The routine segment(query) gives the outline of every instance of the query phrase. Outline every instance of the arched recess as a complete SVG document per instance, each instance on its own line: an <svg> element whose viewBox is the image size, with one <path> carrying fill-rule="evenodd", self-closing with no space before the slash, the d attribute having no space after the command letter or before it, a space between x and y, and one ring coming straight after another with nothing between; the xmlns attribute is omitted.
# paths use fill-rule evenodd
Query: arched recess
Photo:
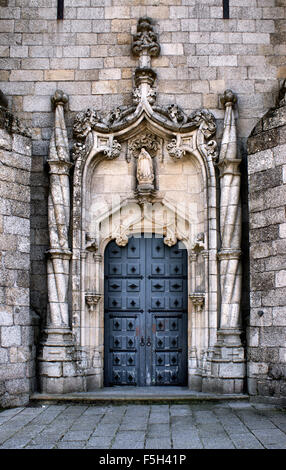
<svg viewBox="0 0 286 470"><path fill-rule="evenodd" d="M207 152L202 151L200 146L200 134L197 130L176 138L180 143L183 153L180 158L174 158L170 149L175 134L151 125L146 118L136 127L123 133L106 137L95 133L90 137L90 151L76 160L74 172L72 269L73 303L73 331L79 358L79 366L83 368L87 377L87 388L91 389L103 386L104 316L104 249L112 238L120 245L124 245L131 234L138 233L156 233L164 236L165 243L171 245L180 239L186 245L188 252L188 361L189 386L201 379L205 361L216 340L215 330L217 323L217 227L216 200L216 183L212 156ZM156 189L150 200L142 201L136 191L136 155L128 155L133 143L150 136L159 143L156 154L153 160L156 174ZM114 142L118 142L120 149L112 159L105 157Z"/></svg>

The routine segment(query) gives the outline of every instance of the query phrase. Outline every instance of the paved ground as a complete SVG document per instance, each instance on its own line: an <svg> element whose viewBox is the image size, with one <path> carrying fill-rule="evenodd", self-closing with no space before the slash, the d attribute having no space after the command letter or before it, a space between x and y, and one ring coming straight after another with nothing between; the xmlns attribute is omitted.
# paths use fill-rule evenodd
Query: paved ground
<svg viewBox="0 0 286 470"><path fill-rule="evenodd" d="M73 449L176 449L286 449L286 410L277 406L262 404L250 404L246 402L225 402L221 403L140 405L109 405L103 406L95 405L51 405L9 409L0 412L0 449Z"/></svg>

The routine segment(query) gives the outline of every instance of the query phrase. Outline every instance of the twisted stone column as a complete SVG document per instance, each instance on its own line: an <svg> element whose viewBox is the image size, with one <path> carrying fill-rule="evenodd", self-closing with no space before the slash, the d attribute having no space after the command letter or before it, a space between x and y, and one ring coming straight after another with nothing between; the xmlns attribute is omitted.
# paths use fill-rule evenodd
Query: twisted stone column
<svg viewBox="0 0 286 470"><path fill-rule="evenodd" d="M48 277L48 296L49 300L47 326L62 327L69 327L68 303L67 299L69 274L69 266L71 254L68 244L68 236L70 216L70 200L69 171L72 165L70 162L67 134L64 117L64 105L68 102L68 97L62 92L57 90L52 98L52 102L55 108L55 125L50 143L50 149L48 162L50 169L50 189L48 201L48 218L50 241L50 248L48 252L49 258L47 265Z"/></svg>
<svg viewBox="0 0 286 470"><path fill-rule="evenodd" d="M218 256L219 264L220 300L220 315L219 328L217 332L217 341L211 361L211 377L203 391L219 391L223 393L242 393L245 375L245 369L244 350L241 343L240 314L241 290L241 217L240 194L240 172L238 168L241 161L237 156L237 146L236 127L233 109L236 102L236 97L231 90L227 90L222 97L222 102L225 108L224 129L218 165L220 173L220 226L221 246Z"/></svg>
<svg viewBox="0 0 286 470"><path fill-rule="evenodd" d="M221 305L220 329L237 329L240 325L241 278L241 264L240 260L241 250L241 216L240 193L240 182L241 176L238 168L241 161L237 156L237 147L236 128L233 108L236 101L235 95L228 89L222 98L222 102L225 107L224 130L218 165L220 172L220 186L221 190L220 209L220 224L221 248L218 255L220 263Z"/></svg>
<svg viewBox="0 0 286 470"><path fill-rule="evenodd" d="M64 117L64 107L68 100L68 96L58 89L51 99L55 109L55 123L53 132L51 137L48 162L50 170L50 188L48 200L48 219L50 242L50 248L48 252L47 270L48 288L48 312L39 355L39 363L42 391L53 393L82 390L82 385L81 377L77 377L74 360L74 348L70 326L68 299L68 290L71 253L68 240L70 216L70 193L69 172L72 165L70 161L68 141Z"/></svg>

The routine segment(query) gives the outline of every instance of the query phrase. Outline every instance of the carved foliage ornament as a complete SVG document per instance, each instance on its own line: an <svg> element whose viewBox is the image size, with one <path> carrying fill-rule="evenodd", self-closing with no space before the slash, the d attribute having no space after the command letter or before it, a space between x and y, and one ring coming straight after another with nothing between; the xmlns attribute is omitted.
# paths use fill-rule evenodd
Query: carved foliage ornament
<svg viewBox="0 0 286 470"><path fill-rule="evenodd" d="M167 145L167 149L169 153L169 154L173 159L178 160L184 157L186 151L178 146L177 145L177 141L176 139L172 139L170 143Z"/></svg>
<svg viewBox="0 0 286 470"><path fill-rule="evenodd" d="M136 160L139 156L141 149L143 148L148 151L148 152L152 158L155 156L159 148L160 144L156 136L150 133L146 133L130 141L128 145L128 150L127 161L130 162L132 157L136 158Z"/></svg>
<svg viewBox="0 0 286 470"><path fill-rule="evenodd" d="M135 56L138 56L146 51L148 55L156 57L160 54L160 46L158 42L158 36L154 32L151 19L147 17L143 17L138 20L137 33L133 36L132 51Z"/></svg>
<svg viewBox="0 0 286 470"><path fill-rule="evenodd" d="M129 107L123 106L119 106L109 112L105 115L99 112L95 109L91 109L89 108L85 111L77 114L74 123L73 130L73 134L76 139L83 141L89 133L93 130L103 131L107 131L113 126L119 123L120 124L125 121L123 120L135 111L136 107L133 106Z"/></svg>

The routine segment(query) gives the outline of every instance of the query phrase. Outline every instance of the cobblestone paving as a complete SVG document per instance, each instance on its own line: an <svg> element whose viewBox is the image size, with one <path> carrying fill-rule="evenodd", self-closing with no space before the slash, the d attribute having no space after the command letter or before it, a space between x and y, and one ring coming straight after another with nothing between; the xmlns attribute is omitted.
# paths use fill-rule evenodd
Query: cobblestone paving
<svg viewBox="0 0 286 470"><path fill-rule="evenodd" d="M286 449L286 410L281 407L264 404L251 404L243 402L229 402L224 403L137 405L108 405L104 406L90 405L49 405L10 409L0 412L0 449L142 449Z"/></svg>

